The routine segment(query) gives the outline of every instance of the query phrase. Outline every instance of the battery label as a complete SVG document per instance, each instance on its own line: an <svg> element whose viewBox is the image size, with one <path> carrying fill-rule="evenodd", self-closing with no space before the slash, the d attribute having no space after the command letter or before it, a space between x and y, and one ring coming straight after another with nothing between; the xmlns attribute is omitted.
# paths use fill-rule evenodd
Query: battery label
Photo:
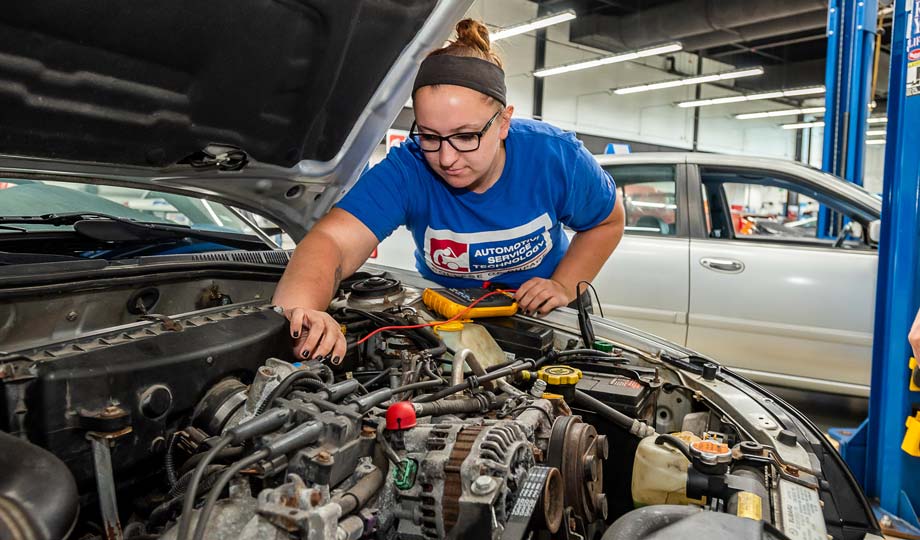
<svg viewBox="0 0 920 540"><path fill-rule="evenodd" d="M642 384L632 379L624 378L620 378L618 377L610 379L609 384L613 386L626 387L624 388L640 389L642 388Z"/></svg>
<svg viewBox="0 0 920 540"><path fill-rule="evenodd" d="M781 519L783 532L792 540L827 540L827 531L818 493L813 490L786 480L780 480Z"/></svg>

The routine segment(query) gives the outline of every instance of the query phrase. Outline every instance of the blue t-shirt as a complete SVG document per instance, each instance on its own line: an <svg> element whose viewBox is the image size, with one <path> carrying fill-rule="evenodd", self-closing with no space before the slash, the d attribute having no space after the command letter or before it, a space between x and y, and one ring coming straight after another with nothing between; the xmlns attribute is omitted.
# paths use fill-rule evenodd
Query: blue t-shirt
<svg viewBox="0 0 920 540"><path fill-rule="evenodd" d="M391 149L384 160L365 173L337 205L361 221L382 241L402 224L412 232L416 247L416 267L423 276L447 287L479 287L485 280L516 288L532 277L550 278L570 243L562 228L563 224L576 231L591 229L605 219L613 209L616 193L614 182L575 136L543 122L513 118L505 143L506 159L500 179L483 194L449 186L430 168L417 144L412 140Z"/></svg>

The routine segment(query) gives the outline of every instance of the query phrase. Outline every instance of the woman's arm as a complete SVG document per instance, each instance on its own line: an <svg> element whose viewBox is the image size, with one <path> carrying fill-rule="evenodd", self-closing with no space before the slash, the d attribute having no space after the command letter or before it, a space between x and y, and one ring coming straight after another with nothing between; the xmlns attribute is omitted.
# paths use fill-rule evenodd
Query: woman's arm
<svg viewBox="0 0 920 540"><path fill-rule="evenodd" d="M621 240L625 226L625 214L621 200L617 198L614 208L606 218L593 228L575 234L566 253L560 262L550 279L533 278L524 283L518 290L515 296L522 311L546 314L558 307L565 306L572 302L577 296L576 286L579 281L591 281L595 277Z"/></svg>
<svg viewBox="0 0 920 540"><path fill-rule="evenodd" d="M342 279L354 273L367 259L378 243L376 236L359 220L344 210L334 208L314 226L298 245L274 293L273 304L282 307L290 323L291 336L296 339L295 354L303 358L314 358L328 355L341 358L345 352L345 339L338 324L325 310L334 296Z"/></svg>

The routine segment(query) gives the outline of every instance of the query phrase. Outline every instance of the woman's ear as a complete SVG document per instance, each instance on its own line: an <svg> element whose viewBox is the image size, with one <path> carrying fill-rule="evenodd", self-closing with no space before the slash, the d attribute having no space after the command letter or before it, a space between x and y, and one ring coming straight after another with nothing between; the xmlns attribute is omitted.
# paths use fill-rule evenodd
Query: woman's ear
<svg viewBox="0 0 920 540"><path fill-rule="evenodd" d="M507 105L504 109L501 115L500 135L503 140L507 137L510 127L510 123L514 110L513 105Z"/></svg>

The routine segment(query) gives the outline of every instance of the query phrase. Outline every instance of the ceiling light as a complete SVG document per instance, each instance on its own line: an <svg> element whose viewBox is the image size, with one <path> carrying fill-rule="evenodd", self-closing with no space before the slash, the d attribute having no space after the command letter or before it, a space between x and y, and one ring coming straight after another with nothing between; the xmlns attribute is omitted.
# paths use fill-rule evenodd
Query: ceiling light
<svg viewBox="0 0 920 540"><path fill-rule="evenodd" d="M870 124L883 123L887 123L889 118L885 117L871 117L866 120Z"/></svg>
<svg viewBox="0 0 920 540"><path fill-rule="evenodd" d="M575 19L577 14L572 10L569 10L538 18L523 24L503 28L490 34L490 40L493 42L532 31Z"/></svg>
<svg viewBox="0 0 920 540"><path fill-rule="evenodd" d="M787 90L783 90L754 94L731 96L678 103L678 106L683 108L696 107L742 102L797 96L825 94L825 86L820 86Z"/></svg>
<svg viewBox="0 0 920 540"><path fill-rule="evenodd" d="M614 93L620 95L684 86L696 85L718 81L761 75L765 72L762 67L738 70L713 74L646 84L615 89Z"/></svg>
<svg viewBox="0 0 920 540"><path fill-rule="evenodd" d="M785 124L781 126L784 129L789 130L793 130L809 128L816 127L822 127L826 124L822 121L816 121L814 122L807 122L799 123Z"/></svg>
<svg viewBox="0 0 920 540"><path fill-rule="evenodd" d="M882 145L886 143L886 139L869 139L871 140L866 140L865 144L870 145Z"/></svg>
<svg viewBox="0 0 920 540"><path fill-rule="evenodd" d="M611 64L633 60L640 58L675 52L682 50L682 45L678 42L621 54L598 58L591 60L577 62L550 68L541 69L534 72L533 75L537 77L544 77Z"/></svg>
<svg viewBox="0 0 920 540"><path fill-rule="evenodd" d="M886 130L868 130L865 135L871 136L886 135Z"/></svg>
<svg viewBox="0 0 920 540"><path fill-rule="evenodd" d="M739 114L735 115L735 119L743 120L769 118L787 116L791 116L811 114L820 114L825 112L825 107L812 107L814 108L790 109L785 109L781 110Z"/></svg>

